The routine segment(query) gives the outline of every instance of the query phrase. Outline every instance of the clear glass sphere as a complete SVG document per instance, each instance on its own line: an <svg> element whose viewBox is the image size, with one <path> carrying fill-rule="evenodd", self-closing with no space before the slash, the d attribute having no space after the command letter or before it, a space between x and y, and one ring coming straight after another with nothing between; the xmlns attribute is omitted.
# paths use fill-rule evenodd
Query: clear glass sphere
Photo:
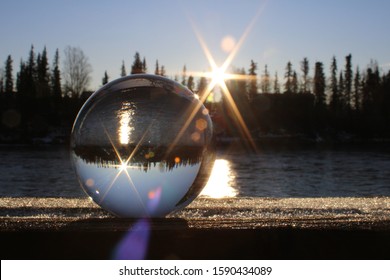
<svg viewBox="0 0 390 280"><path fill-rule="evenodd" d="M212 143L212 123L207 110L191 91L179 84L164 77L139 74L121 78L107 84L93 94L82 107L73 126L71 137L71 157L80 184L89 197L103 208L120 217L161 217L183 208L195 199L207 182L213 163L215 155Z"/></svg>

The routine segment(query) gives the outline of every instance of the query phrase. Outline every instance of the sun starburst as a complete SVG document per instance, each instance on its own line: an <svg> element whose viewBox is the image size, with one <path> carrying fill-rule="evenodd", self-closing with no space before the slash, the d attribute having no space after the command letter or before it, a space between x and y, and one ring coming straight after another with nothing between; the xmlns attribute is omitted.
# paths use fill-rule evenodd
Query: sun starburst
<svg viewBox="0 0 390 280"><path fill-rule="evenodd" d="M101 121L101 125L102 125L105 133L114 151L118 161L118 164L112 164L108 166L118 168L118 172L114 175L116 176L111 180L110 184L102 195L99 203L103 202L108 194L111 190L118 179L123 173L128 180L130 188L133 190L142 206L145 211L146 208L129 173L128 168L132 168L129 164L131 159L139 148L139 146L143 141L145 134L143 136L140 141L126 160L123 159L119 151L111 137L105 126L103 121Z"/></svg>
<svg viewBox="0 0 390 280"><path fill-rule="evenodd" d="M201 99L202 103L204 103L213 90L218 86L221 90L223 95L227 103L228 108L232 111L234 120L235 120L243 137L249 141L251 147L256 151L256 145L246 124L233 98L226 83L227 80L247 80L256 77L248 77L248 75L227 73L227 71L253 27L258 18L263 11L267 1L263 1L256 14L245 30L235 46L234 46L221 66L217 65L205 41L193 20L190 19L191 24L195 34L211 68L211 72L191 72L191 76L197 76L209 78L210 81L206 89L202 94Z"/></svg>

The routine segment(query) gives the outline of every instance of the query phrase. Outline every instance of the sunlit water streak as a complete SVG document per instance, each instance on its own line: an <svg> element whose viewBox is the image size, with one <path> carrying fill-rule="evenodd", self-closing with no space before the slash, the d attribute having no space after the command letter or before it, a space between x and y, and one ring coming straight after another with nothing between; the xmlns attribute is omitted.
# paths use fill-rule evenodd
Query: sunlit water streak
<svg viewBox="0 0 390 280"><path fill-rule="evenodd" d="M131 124L133 111L131 110L124 110L127 108L123 107L122 106L122 110L120 114L120 119L119 136L119 140L121 144L128 144L130 143L130 139L131 133L134 129L134 128Z"/></svg>
<svg viewBox="0 0 390 280"><path fill-rule="evenodd" d="M229 160L224 159L217 159L214 164L209 180L202 192L201 195L202 196L213 198L235 197L238 193L237 189L233 187L235 178L234 171L231 169Z"/></svg>

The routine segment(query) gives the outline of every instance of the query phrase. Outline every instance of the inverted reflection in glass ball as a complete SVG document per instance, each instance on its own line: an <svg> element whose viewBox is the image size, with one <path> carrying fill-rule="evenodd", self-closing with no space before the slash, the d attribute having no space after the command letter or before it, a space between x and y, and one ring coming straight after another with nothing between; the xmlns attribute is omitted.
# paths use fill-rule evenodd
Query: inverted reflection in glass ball
<svg viewBox="0 0 390 280"><path fill-rule="evenodd" d="M212 144L212 122L206 109L191 91L179 84L164 77L149 75L130 75L107 84L92 95L82 107L73 126L71 138L71 157L79 182L86 193L103 208L120 217L160 217L181 209L194 200L207 182L214 160L214 152Z"/></svg>

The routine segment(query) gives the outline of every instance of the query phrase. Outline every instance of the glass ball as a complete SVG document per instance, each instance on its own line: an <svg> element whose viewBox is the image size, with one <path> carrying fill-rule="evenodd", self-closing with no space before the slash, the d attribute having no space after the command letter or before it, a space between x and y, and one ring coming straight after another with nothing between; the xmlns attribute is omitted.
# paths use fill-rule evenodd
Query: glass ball
<svg viewBox="0 0 390 280"><path fill-rule="evenodd" d="M144 74L137 74L118 79L107 84L95 92L85 103L79 112L74 124L71 135L71 157L80 185L89 197L103 208L120 217L161 217L184 208L197 197L207 182L214 161L215 155L212 138L213 131L211 119L208 112L196 95L182 85L164 77Z"/></svg>

